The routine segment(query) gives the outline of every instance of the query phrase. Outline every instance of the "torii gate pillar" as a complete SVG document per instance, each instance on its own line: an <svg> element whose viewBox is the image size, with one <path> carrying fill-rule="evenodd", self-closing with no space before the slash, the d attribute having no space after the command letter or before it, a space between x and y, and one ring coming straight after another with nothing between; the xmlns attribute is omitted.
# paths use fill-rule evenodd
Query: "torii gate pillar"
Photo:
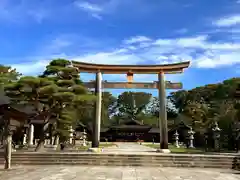
<svg viewBox="0 0 240 180"><path fill-rule="evenodd" d="M160 138L160 147L159 151L166 153L170 152L170 150L168 148L168 134L167 119L166 102L165 84L164 76L164 72L160 72L158 75L158 79L159 85L158 89L159 95L160 107L159 116L159 120Z"/></svg>
<svg viewBox="0 0 240 180"><path fill-rule="evenodd" d="M92 144L92 148L98 148L99 146L100 140L100 136L101 118L102 100L102 74L99 70L96 74L96 79L95 94L97 98L96 100L95 109L95 123L93 125L93 135Z"/></svg>

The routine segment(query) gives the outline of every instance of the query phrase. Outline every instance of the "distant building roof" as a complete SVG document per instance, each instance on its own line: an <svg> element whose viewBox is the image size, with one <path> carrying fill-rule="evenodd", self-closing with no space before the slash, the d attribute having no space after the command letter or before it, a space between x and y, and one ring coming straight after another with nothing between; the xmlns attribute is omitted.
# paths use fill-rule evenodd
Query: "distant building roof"
<svg viewBox="0 0 240 180"><path fill-rule="evenodd" d="M152 133L160 133L160 129L158 128L152 128L147 132Z"/></svg>
<svg viewBox="0 0 240 180"><path fill-rule="evenodd" d="M112 126L109 128L114 129L149 129L152 127L148 125L119 125L117 126Z"/></svg>
<svg viewBox="0 0 240 180"><path fill-rule="evenodd" d="M100 132L106 132L111 128L102 128L101 127Z"/></svg>

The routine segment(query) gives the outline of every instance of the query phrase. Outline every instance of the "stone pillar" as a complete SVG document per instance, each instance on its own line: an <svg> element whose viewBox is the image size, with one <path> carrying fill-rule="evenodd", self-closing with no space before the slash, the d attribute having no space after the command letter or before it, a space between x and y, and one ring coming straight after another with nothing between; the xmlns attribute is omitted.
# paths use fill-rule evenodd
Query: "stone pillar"
<svg viewBox="0 0 240 180"><path fill-rule="evenodd" d="M35 143L37 146L39 139L35 139L34 141L34 145Z"/></svg>
<svg viewBox="0 0 240 180"><path fill-rule="evenodd" d="M8 120L6 120L4 125L4 129L5 133L4 131L5 136L3 137L5 137L4 148L4 154L5 164L4 168L6 169L10 169L11 167L11 163L12 147L12 133L10 125L10 119Z"/></svg>
<svg viewBox="0 0 240 180"><path fill-rule="evenodd" d="M208 149L208 133L206 133L208 132L204 133L204 137L205 145L205 150L207 153Z"/></svg>
<svg viewBox="0 0 240 180"><path fill-rule="evenodd" d="M96 113L95 116L95 122L93 124L93 135L92 144L92 148L97 148L99 147L100 137L100 133L101 119L101 115L102 97L102 74L100 71L96 73L96 79L95 94L97 97L95 108Z"/></svg>
<svg viewBox="0 0 240 180"><path fill-rule="evenodd" d="M72 125L70 128L69 141L70 144L73 144L73 130Z"/></svg>
<svg viewBox="0 0 240 180"><path fill-rule="evenodd" d="M23 138L23 145L26 145L27 141L27 134L24 133Z"/></svg>
<svg viewBox="0 0 240 180"><path fill-rule="evenodd" d="M29 130L28 141L28 145L31 146L33 145L34 135L34 125L32 124L29 125Z"/></svg>
<svg viewBox="0 0 240 180"><path fill-rule="evenodd" d="M51 143L50 141L51 145L54 145L54 139L56 138L52 137L51 139Z"/></svg>
<svg viewBox="0 0 240 180"><path fill-rule="evenodd" d="M215 122L215 127L212 129L213 133L214 145L214 149L215 151L219 151L220 149L220 134L221 130L218 126L218 124L219 123Z"/></svg>
<svg viewBox="0 0 240 180"><path fill-rule="evenodd" d="M168 147L168 134L167 119L166 102L165 85L164 74L165 73L161 72L158 74L159 84L159 98L160 104L159 119L160 137L160 150L166 152L164 151L169 152Z"/></svg>
<svg viewBox="0 0 240 180"><path fill-rule="evenodd" d="M48 139L45 139L44 141L44 145L48 145Z"/></svg>
<svg viewBox="0 0 240 180"><path fill-rule="evenodd" d="M5 169L10 169L11 167L11 163L12 147L12 134L10 131L7 135L6 141L5 154Z"/></svg>
<svg viewBox="0 0 240 180"><path fill-rule="evenodd" d="M189 138L189 148L194 148L194 141L193 143L194 139L194 135L195 133L192 129L191 127L189 132L188 130Z"/></svg>
<svg viewBox="0 0 240 180"><path fill-rule="evenodd" d="M83 146L87 146L86 139L87 135L86 137L87 134L84 128L83 137Z"/></svg>
<svg viewBox="0 0 240 180"><path fill-rule="evenodd" d="M177 129L174 135L175 141L175 145L178 149L180 147L179 144L179 135L177 131Z"/></svg>

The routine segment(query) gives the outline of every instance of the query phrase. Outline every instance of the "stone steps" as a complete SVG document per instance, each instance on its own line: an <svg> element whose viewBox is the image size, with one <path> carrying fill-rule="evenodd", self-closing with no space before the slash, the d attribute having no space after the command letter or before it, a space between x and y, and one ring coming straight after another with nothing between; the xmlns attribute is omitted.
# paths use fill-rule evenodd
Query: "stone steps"
<svg viewBox="0 0 240 180"><path fill-rule="evenodd" d="M16 162L12 162L12 165L34 165L38 166L41 165L67 165L84 166L91 166L89 165L96 166L124 166L133 167L137 166L152 167L175 167L200 168L208 168L227 169L232 169L233 165L223 165L219 167L220 166L209 164L200 165L196 164L191 165L193 164L176 163L172 164L167 162L165 163L160 163L156 164L150 163L144 163L144 165L137 163L137 162L129 164L117 163L118 162L110 163L98 163L80 162L36 162L38 163L32 162L20 162L22 163Z"/></svg>
<svg viewBox="0 0 240 180"><path fill-rule="evenodd" d="M90 157L71 157L73 156L67 157L56 157L52 156L46 157L30 157L24 156L26 157L12 157L12 159L19 160L31 159L32 160L37 160L39 161L47 159L48 160L57 160L55 159L67 160L71 159L76 160L87 160L91 159L96 160L105 160L112 161L110 160L134 161L172 161L202 161L219 162L225 163L234 161L232 160L234 159L213 159L211 158L207 159L187 158L179 158L173 157L175 158L155 157L114 157L116 158L107 157L101 156L103 157L94 157L96 156Z"/></svg>
<svg viewBox="0 0 240 180"><path fill-rule="evenodd" d="M98 153L100 154L92 153L37 153L28 153L30 152L20 153L12 153L12 165L83 165L106 166L134 166L157 167L186 167L215 168L219 168L230 169L234 166L236 158L240 163L240 156L206 155L199 155L181 154L183 155L175 154L147 154L116 154ZM0 158L0 164L3 164L4 162L3 158Z"/></svg>
<svg viewBox="0 0 240 180"><path fill-rule="evenodd" d="M156 164L160 165L161 164L181 164L186 165L197 166L201 167L206 165L210 165L213 167L219 167L219 168L228 166L229 167L233 165L233 162L224 163L214 162L198 162L180 161L163 161L165 160L159 161L154 161L156 162L150 161L138 161L136 160L132 161L114 160L110 161L106 160L74 160L70 159L62 160L42 160L24 159L26 160L18 159L13 159L12 162L14 164L19 164L17 165L28 163L46 163L46 165L50 163L66 163L68 164L69 162L74 163L87 163L93 165L105 165L103 164L110 165L120 164L124 166L134 166L131 164L138 164L142 166L146 166L146 164L152 164L152 165Z"/></svg>

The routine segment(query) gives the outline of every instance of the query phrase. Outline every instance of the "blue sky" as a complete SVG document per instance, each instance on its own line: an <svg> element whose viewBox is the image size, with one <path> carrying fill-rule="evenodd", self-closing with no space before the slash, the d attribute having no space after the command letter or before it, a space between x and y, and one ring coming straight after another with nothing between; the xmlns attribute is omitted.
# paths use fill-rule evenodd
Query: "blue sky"
<svg viewBox="0 0 240 180"><path fill-rule="evenodd" d="M113 0L34 0L0 0L0 64L10 65L25 75L36 75L43 71L48 62L54 58L64 58L72 60L96 63L113 64L162 64L186 61L191 61L191 67L182 74L176 75L170 75L165 79L177 82L181 81L187 90L204 84L220 82L225 79L239 76L240 72L240 0L234 0ZM134 75L135 81L152 81L157 80L157 75ZM126 81L125 75L104 75L104 80L113 81ZM94 75L84 74L80 77L87 81L94 79ZM113 90L114 95L125 90ZM157 91L151 91L155 96Z"/></svg>

